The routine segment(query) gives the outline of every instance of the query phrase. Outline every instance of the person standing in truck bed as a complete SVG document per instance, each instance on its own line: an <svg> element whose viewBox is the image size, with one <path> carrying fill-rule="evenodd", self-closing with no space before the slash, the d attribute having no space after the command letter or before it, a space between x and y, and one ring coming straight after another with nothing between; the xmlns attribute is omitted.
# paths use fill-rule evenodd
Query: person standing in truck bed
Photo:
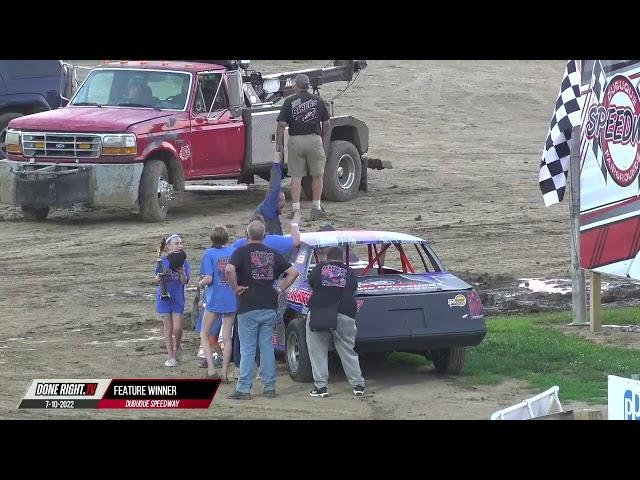
<svg viewBox="0 0 640 480"><path fill-rule="evenodd" d="M326 217L326 214L321 205L324 169L326 161L325 152L328 148L330 140L329 112L323 100L319 97L308 92L310 81L308 75L300 74L295 77L294 84L295 95L289 97L284 101L280 112L277 118L278 123L277 132L277 151L284 154L284 132L287 125L289 126L288 153L288 170L291 177L291 192L293 213L300 210L301 181L308 171L312 178L312 187L313 205L309 219L313 220Z"/></svg>

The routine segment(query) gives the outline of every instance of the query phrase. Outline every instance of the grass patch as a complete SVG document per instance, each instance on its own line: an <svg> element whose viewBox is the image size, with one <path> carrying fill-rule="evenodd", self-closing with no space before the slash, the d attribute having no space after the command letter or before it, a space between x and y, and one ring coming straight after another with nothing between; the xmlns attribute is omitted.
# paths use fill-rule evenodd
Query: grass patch
<svg viewBox="0 0 640 480"><path fill-rule="evenodd" d="M573 400L594 403L606 402L607 393L607 374L630 377L632 373L640 373L640 351L606 346L601 346L572 335L566 335L548 328L549 324L570 323L570 312L560 312L531 316L509 316L493 317L487 320L488 335L481 345L469 349L465 367L462 373L464 383L494 384L507 377L525 380L534 391L542 391L554 385L559 385L561 400ZM639 315L639 309L611 309L605 312L605 323L625 325L636 322L631 320Z"/></svg>
<svg viewBox="0 0 640 480"><path fill-rule="evenodd" d="M604 308L602 311L602 324L613 325L625 325L640 324L640 309L635 307L626 307L624 308ZM521 315L493 316L488 318L499 320L508 320L518 318L524 318L531 319L535 324L552 325L567 325L572 322L572 316L571 312L565 311L553 312L525 316Z"/></svg>

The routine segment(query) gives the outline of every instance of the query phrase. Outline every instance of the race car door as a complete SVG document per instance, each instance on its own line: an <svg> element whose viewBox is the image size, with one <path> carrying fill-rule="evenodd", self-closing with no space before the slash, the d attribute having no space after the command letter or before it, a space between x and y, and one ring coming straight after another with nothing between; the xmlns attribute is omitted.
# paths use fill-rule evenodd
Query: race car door
<svg viewBox="0 0 640 480"><path fill-rule="evenodd" d="M235 175L239 174L242 166L244 150L244 133L241 119L230 116L228 99L222 72L206 72L198 75L196 93L192 108L191 129L192 152L190 168L190 176L212 176Z"/></svg>

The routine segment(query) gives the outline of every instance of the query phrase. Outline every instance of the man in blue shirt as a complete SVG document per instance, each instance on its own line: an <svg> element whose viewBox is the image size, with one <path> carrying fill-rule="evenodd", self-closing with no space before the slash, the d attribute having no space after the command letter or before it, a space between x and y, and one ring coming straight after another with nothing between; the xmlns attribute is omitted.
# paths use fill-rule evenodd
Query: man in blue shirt
<svg viewBox="0 0 640 480"><path fill-rule="evenodd" d="M291 231L290 235L284 236L280 234L267 234L263 240L263 244L277 251L286 258L293 247L298 247L300 244L300 236L299 225L300 213L296 212L291 224ZM233 247L237 249L243 246L247 243L247 237L237 239L233 244ZM259 214L254 215L254 220L260 220L266 226L265 219Z"/></svg>

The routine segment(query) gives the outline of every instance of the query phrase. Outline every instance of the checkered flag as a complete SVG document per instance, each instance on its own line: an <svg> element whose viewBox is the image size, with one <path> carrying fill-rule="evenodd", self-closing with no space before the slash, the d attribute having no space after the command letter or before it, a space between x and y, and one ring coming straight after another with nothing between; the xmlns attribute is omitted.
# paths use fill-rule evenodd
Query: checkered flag
<svg viewBox="0 0 640 480"><path fill-rule="evenodd" d="M569 141L571 137L572 127L581 125L581 117L580 75L577 69L575 59L567 62L564 76L556 103L542 157L539 174L539 185L543 195L543 199L546 206L562 201L566 185L566 179L569 166L570 154Z"/></svg>
<svg viewBox="0 0 640 480"><path fill-rule="evenodd" d="M593 82L591 86L592 95L596 98L597 103L602 103L603 98L607 83L603 68L599 60L595 60L592 73ZM600 168L606 184L607 180L607 171L604 159L600 160L600 154L602 150L602 138L604 131L603 129L599 135L593 138L592 149L596 161L600 164Z"/></svg>

